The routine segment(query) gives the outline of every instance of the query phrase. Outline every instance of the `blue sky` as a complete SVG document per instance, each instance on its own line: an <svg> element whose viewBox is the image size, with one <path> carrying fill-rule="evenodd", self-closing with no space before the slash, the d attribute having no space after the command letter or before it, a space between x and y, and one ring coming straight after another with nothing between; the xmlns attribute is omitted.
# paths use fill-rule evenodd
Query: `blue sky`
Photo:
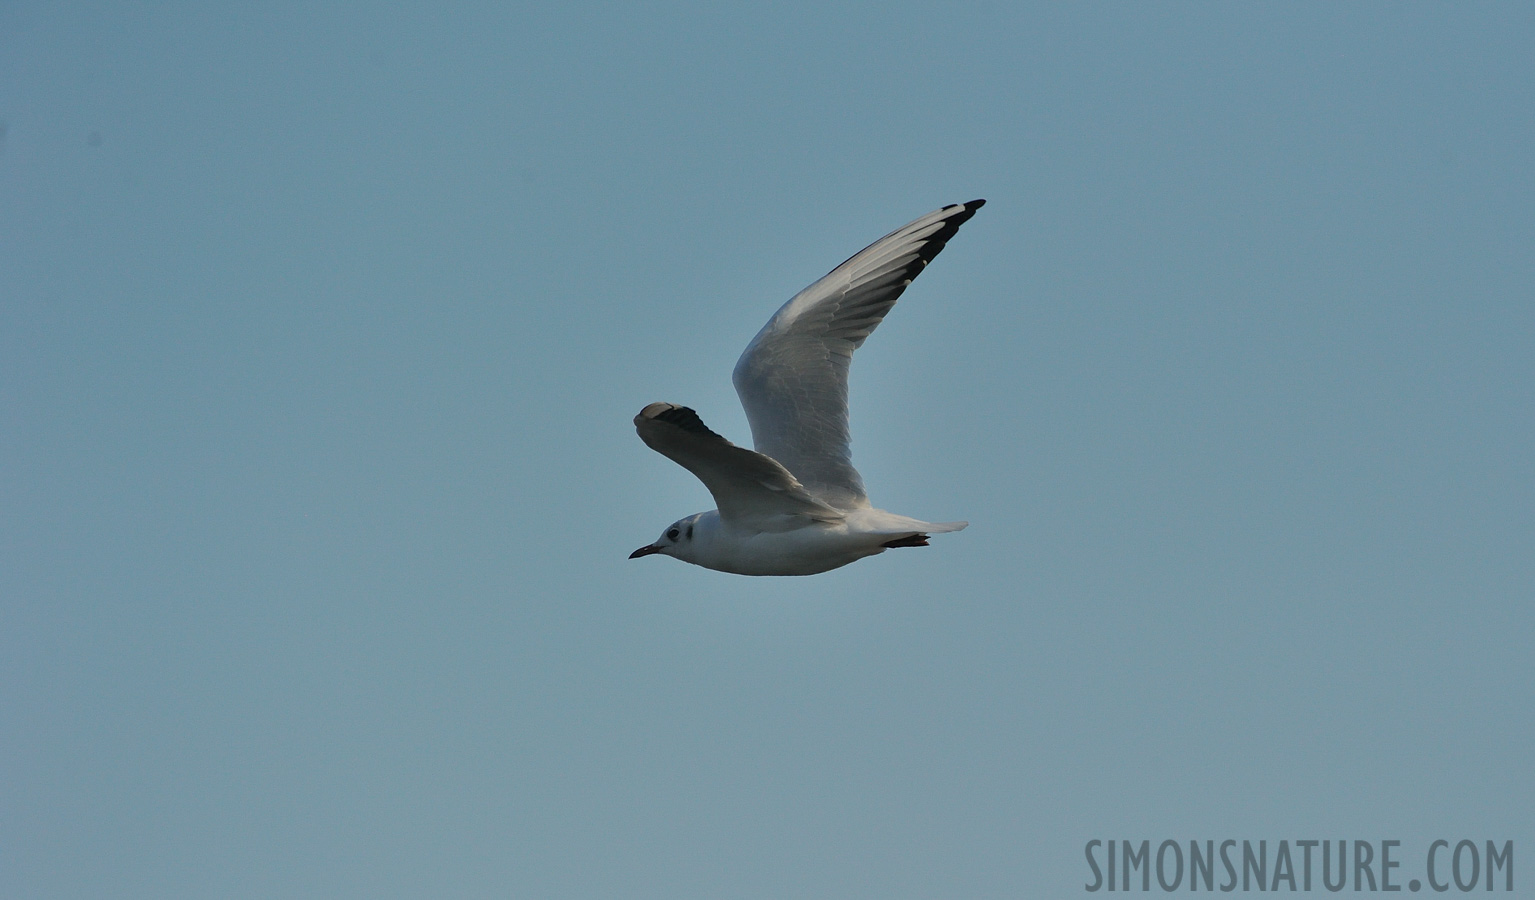
<svg viewBox="0 0 1535 900"><path fill-rule="evenodd" d="M1082 894L1087 840L1401 839L1399 883L1420 877L1431 840L1513 840L1522 861L1535 846L1535 608L1535 64L1535 14L1527 4L455 5L19 4L0 9L0 894L18 897L1013 897ZM871 240L932 208L977 197L989 199L859 353L852 372L853 454L877 506L971 528L811 579L746 579L628 554L678 517L713 506L701 484L637 440L630 419L648 401L685 402L727 438L750 441L728 375L743 346L783 300Z"/></svg>

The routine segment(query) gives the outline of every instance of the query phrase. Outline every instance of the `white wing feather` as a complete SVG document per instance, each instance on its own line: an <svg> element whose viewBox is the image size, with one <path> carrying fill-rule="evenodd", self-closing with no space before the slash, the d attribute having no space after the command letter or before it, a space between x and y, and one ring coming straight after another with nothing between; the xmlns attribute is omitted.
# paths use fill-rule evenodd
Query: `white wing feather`
<svg viewBox="0 0 1535 900"><path fill-rule="evenodd" d="M731 525L745 525L759 531L782 531L804 526L808 520L828 522L841 520L845 514L810 495L783 465L760 453L737 446L706 427L692 409L674 404L659 402L647 405L633 420L639 435L648 446L692 472L712 493L722 520Z"/></svg>
<svg viewBox="0 0 1535 900"><path fill-rule="evenodd" d="M733 381L749 421L756 450L785 467L809 494L838 509L856 509L870 506L862 481L851 462L847 388L847 377L852 355L887 314L903 291L985 201L977 200L936 210L881 238L793 297L770 319L744 351L734 370Z"/></svg>

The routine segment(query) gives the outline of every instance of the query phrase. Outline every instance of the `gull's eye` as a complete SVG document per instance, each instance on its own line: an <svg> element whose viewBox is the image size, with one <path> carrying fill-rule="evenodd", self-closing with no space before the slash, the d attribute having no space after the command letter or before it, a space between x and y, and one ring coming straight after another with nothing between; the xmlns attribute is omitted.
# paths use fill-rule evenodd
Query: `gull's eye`
<svg viewBox="0 0 1535 900"><path fill-rule="evenodd" d="M674 541L678 539L680 532L676 527L673 527L668 530L667 535L668 539Z"/></svg>

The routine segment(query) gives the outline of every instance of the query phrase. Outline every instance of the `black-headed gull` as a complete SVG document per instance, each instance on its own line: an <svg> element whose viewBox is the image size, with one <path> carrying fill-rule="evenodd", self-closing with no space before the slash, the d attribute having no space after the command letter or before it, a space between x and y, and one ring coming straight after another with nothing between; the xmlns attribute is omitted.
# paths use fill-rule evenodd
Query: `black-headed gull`
<svg viewBox="0 0 1535 900"><path fill-rule="evenodd" d="M809 575L831 570L890 548L926 546L929 534L962 530L967 522L930 523L871 507L860 476L851 463L846 380L853 353L876 328L906 288L985 201L977 200L936 210L881 238L790 299L766 324L742 353L732 378L748 418L756 451L738 447L706 427L693 409L666 402L650 403L633 419L642 441L699 477L713 496L719 509L691 515L670 525L656 541L633 552L630 559L659 553L711 569L746 575Z"/></svg>

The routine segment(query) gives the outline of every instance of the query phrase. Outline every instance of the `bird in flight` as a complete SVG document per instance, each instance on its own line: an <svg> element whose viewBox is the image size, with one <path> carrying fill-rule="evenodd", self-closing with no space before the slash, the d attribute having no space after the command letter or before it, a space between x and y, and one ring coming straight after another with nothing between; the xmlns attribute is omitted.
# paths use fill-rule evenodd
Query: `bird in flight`
<svg viewBox="0 0 1535 900"><path fill-rule="evenodd" d="M873 508L850 458L847 375L853 352L869 337L903 292L986 201L976 200L935 210L881 238L790 299L756 335L737 362L732 379L750 424L755 451L735 445L706 427L694 409L667 402L650 403L633 419L640 438L650 447L693 473L709 490L719 508L685 517L669 525L656 541L632 552L631 559L659 553L714 570L745 575L810 575L834 569L892 548L928 546L929 535L962 530L968 522L931 523Z"/></svg>

